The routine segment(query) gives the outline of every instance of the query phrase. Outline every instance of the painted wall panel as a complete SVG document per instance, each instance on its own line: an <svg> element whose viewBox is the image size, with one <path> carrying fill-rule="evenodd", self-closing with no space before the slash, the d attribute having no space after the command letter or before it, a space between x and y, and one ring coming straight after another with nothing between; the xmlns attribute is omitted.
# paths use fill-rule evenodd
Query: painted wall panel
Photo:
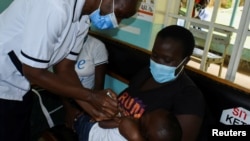
<svg viewBox="0 0 250 141"><path fill-rule="evenodd" d="M7 6L8 8L9 4L14 0L0 0L0 14Z"/></svg>

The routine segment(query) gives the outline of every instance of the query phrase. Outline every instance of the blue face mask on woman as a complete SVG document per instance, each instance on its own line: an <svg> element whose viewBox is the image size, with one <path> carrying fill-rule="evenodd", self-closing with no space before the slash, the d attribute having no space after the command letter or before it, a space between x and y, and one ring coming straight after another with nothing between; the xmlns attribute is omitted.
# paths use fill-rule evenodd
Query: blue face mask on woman
<svg viewBox="0 0 250 141"><path fill-rule="evenodd" d="M183 65L182 67L183 62L187 59L186 58L176 67L168 66L157 63L151 59L150 60L150 70L153 77L155 81L159 83L163 83L171 81L176 79L182 71L184 67ZM178 74L175 74L177 68L178 68L181 67L180 72L179 70Z"/></svg>
<svg viewBox="0 0 250 141"><path fill-rule="evenodd" d="M113 1L113 12L109 14L105 15L100 15L100 7L102 3L102 0L101 1L99 7L99 8L90 14L90 18L91 22L96 28L101 29L110 29L118 27L118 25L116 17L114 11L114 0Z"/></svg>

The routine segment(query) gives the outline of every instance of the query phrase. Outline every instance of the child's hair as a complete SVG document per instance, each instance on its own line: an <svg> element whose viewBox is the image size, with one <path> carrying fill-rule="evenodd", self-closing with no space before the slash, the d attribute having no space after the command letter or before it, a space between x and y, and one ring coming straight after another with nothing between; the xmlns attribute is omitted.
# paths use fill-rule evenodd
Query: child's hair
<svg viewBox="0 0 250 141"><path fill-rule="evenodd" d="M164 28L159 31L156 38L163 38L163 39L167 38L171 38L178 41L182 43L183 51L183 58L188 57L192 55L195 44L195 42L193 34L187 29L181 26L175 25L171 25Z"/></svg>
<svg viewBox="0 0 250 141"><path fill-rule="evenodd" d="M142 117L141 122L141 127L142 133L148 141L154 141L152 140L162 141L166 141L164 140L171 141L181 141L182 137L182 130L180 125L175 115L163 109L157 109L147 113Z"/></svg>

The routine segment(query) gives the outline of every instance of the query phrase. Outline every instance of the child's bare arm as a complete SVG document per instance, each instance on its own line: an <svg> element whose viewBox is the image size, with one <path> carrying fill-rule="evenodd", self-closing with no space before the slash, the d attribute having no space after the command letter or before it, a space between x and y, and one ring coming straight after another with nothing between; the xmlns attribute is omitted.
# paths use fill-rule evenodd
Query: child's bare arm
<svg viewBox="0 0 250 141"><path fill-rule="evenodd" d="M142 135L140 130L139 125L138 119L136 119L129 117L123 117L120 122L119 127L119 131L121 135L125 137L128 141L145 141L145 139Z"/></svg>
<svg viewBox="0 0 250 141"><path fill-rule="evenodd" d="M117 119L106 120L100 121L98 122L99 126L106 129L111 128L118 128L119 124L119 120L121 120L117 118Z"/></svg>

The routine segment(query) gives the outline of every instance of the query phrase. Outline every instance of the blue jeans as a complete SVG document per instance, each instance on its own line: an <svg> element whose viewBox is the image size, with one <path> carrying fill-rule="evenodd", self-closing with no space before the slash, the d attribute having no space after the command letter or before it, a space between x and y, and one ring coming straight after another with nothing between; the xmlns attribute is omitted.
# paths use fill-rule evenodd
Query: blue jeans
<svg viewBox="0 0 250 141"><path fill-rule="evenodd" d="M84 115L82 115L79 117L78 118L74 125L75 130L78 135L78 137L79 141L88 141L89 134L90 130L92 127L96 122L90 122L91 117L88 115L82 114Z"/></svg>

